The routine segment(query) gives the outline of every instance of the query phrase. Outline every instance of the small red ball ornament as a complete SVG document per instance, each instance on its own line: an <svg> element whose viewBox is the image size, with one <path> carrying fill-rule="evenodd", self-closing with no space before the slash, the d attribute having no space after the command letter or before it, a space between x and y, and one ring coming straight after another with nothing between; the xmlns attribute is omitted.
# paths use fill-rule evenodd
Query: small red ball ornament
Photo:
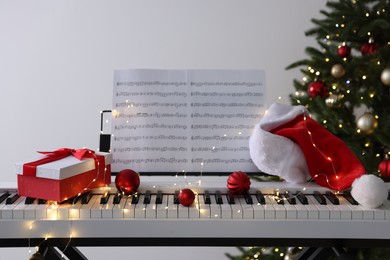
<svg viewBox="0 0 390 260"><path fill-rule="evenodd" d="M178 195L178 199L181 205L185 206L189 206L193 203L195 199L195 195L193 191L190 189L182 189Z"/></svg>
<svg viewBox="0 0 390 260"><path fill-rule="evenodd" d="M340 46L337 50L338 55L342 58L346 58L349 57L349 56L351 52L351 48L348 46Z"/></svg>
<svg viewBox="0 0 390 260"><path fill-rule="evenodd" d="M373 54L378 50L379 46L378 44L374 43L365 43L362 45L360 50L362 55L369 55Z"/></svg>
<svg viewBox="0 0 390 260"><path fill-rule="evenodd" d="M379 164L379 171L381 176L385 178L389 178L390 176L390 160L388 156L386 155L384 160Z"/></svg>
<svg viewBox="0 0 390 260"><path fill-rule="evenodd" d="M243 172L239 171L237 172L233 172L233 173L229 175L227 182L227 186L231 194L243 194L249 190L251 182L247 174Z"/></svg>
<svg viewBox="0 0 390 260"><path fill-rule="evenodd" d="M130 195L136 191L139 187L140 183L140 178L138 173L130 169L124 169L117 174L115 178L115 183L116 187L120 193L122 193L126 195Z"/></svg>
<svg viewBox="0 0 390 260"><path fill-rule="evenodd" d="M311 83L310 83L308 87L308 93L310 97L314 97L318 96L325 97L325 98L329 96L328 90L326 85L324 82L320 81L315 81Z"/></svg>

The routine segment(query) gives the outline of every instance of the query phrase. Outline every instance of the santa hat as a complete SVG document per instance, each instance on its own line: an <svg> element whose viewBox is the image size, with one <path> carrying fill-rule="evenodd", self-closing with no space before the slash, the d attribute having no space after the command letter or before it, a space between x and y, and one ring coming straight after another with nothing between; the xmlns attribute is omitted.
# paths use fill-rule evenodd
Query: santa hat
<svg viewBox="0 0 390 260"><path fill-rule="evenodd" d="M370 177L370 181L352 185L354 181L358 179L362 176L366 176L366 172L361 162L346 145L342 140L332 134L315 121L309 117L308 111L302 106L291 106L274 103L269 108L258 124L255 127L249 141L250 155L253 162L261 171L269 174L279 176L288 182L301 183L306 181L311 177L320 185L338 191L346 189L352 186L355 190L351 193L358 202L368 207L376 207L382 204L387 196L387 188L382 180L374 176ZM355 191L367 185L371 186L373 184L381 186L370 189L380 190L379 194L373 196L361 195L357 196ZM367 204L366 198L368 197L372 197ZM372 177L377 179L380 181L372 181ZM365 197L364 201L361 197Z"/></svg>

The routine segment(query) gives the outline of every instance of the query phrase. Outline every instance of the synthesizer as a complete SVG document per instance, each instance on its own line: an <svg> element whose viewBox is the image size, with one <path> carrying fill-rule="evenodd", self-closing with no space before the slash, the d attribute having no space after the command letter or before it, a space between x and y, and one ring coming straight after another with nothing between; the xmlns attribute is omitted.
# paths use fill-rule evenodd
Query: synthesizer
<svg viewBox="0 0 390 260"><path fill-rule="evenodd" d="M344 241L347 246L349 241L355 245L357 241L364 242L370 240L386 244L390 238L390 200L385 201L383 205L374 209L365 208L357 204L348 192L336 193L313 183L303 184L296 184L281 182L253 182L247 194L230 196L226 184L227 177L207 176L202 177L196 176L183 177L165 176L141 176L141 185L137 193L131 196L123 196L118 193L113 182L110 186L93 190L76 198L72 198L62 203L58 203L19 196L15 187L5 187L11 184L1 184L0 199L0 243L8 245L7 241L22 239L81 239L91 239L91 245L114 245L120 241L129 241L133 245L143 240L160 245L168 244L175 245L235 245L243 243L269 243L277 241L286 244L296 240L295 244L310 244L314 241L327 242L331 244L335 241ZM178 192L184 188L191 188L197 195L193 204L188 207L181 205L177 199Z"/></svg>

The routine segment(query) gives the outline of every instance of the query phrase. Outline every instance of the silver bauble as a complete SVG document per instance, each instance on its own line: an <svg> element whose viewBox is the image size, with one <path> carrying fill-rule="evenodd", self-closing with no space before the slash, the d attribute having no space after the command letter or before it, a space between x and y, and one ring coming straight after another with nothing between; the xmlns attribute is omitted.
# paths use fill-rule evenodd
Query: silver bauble
<svg viewBox="0 0 390 260"><path fill-rule="evenodd" d="M344 65L338 64L336 64L332 66L331 71L331 75L336 78L340 78L344 76L346 72L343 66Z"/></svg>
<svg viewBox="0 0 390 260"><path fill-rule="evenodd" d="M367 134L371 134L375 129L378 125L377 119L371 114L371 113L367 112L365 113L357 119L357 126L363 133Z"/></svg>
<svg viewBox="0 0 390 260"><path fill-rule="evenodd" d="M381 74L381 81L384 85L389 86L390 86L390 67L388 67L384 69Z"/></svg>

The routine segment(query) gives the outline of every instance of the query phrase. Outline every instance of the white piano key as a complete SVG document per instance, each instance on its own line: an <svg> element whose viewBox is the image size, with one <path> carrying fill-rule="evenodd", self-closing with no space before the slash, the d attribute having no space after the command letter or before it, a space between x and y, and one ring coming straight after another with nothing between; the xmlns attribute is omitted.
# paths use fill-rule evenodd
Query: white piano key
<svg viewBox="0 0 390 260"><path fill-rule="evenodd" d="M221 194L223 204L220 204L221 210L221 218L224 219L231 219L233 218L232 211L232 207L230 205L227 200L226 194Z"/></svg>
<svg viewBox="0 0 390 260"><path fill-rule="evenodd" d="M33 203L29 204L26 205L24 209L24 219L36 219L36 211L38 204L36 199Z"/></svg>
<svg viewBox="0 0 390 260"><path fill-rule="evenodd" d="M367 208L361 205L358 206L362 209L363 215L363 220L374 220L374 213L373 209Z"/></svg>
<svg viewBox="0 0 390 260"><path fill-rule="evenodd" d="M114 218L113 213L114 215L114 209L113 211L114 206L113 202L114 198L114 194L111 194L108 199L107 203L105 204L101 204L101 215L102 219L110 219ZM123 213L122 216L123 218Z"/></svg>
<svg viewBox="0 0 390 260"><path fill-rule="evenodd" d="M36 219L47 219L47 209L49 205L46 203L44 204L38 204L35 210L35 215Z"/></svg>
<svg viewBox="0 0 390 260"><path fill-rule="evenodd" d="M157 204L155 204L156 196L157 195L151 195L150 198L150 203L145 205L145 218L150 219L156 219L157 217Z"/></svg>
<svg viewBox="0 0 390 260"><path fill-rule="evenodd" d="M275 219L276 217L276 211L273 205L267 195L264 196L266 204L263 205L264 209L264 218L267 219Z"/></svg>
<svg viewBox="0 0 390 260"><path fill-rule="evenodd" d="M381 207L384 210L385 214L385 220L390 220L390 201L388 200L386 200Z"/></svg>
<svg viewBox="0 0 390 260"><path fill-rule="evenodd" d="M90 198L90 199L88 203L86 204L82 204L82 206L80 208L80 219L90 219L91 217L91 209L93 206L98 196L94 195Z"/></svg>
<svg viewBox="0 0 390 260"><path fill-rule="evenodd" d="M144 196L145 195L138 195L139 199L138 198L138 203L135 205L134 210L134 218L137 219L145 219L146 217L146 206L148 205L143 204Z"/></svg>
<svg viewBox="0 0 390 260"><path fill-rule="evenodd" d="M167 218L170 219L177 219L178 217L178 204L174 204L174 195L165 195L168 197L167 204Z"/></svg>
<svg viewBox="0 0 390 260"><path fill-rule="evenodd" d="M156 213L157 219L165 219L167 218L168 200L168 195L164 194L163 193L162 202L161 204L157 204L156 209Z"/></svg>
<svg viewBox="0 0 390 260"><path fill-rule="evenodd" d="M237 197L239 198L236 198L236 203L240 203L242 211L242 218L247 219L253 219L254 217L254 211L252 205L247 203L245 199L246 198L241 197Z"/></svg>
<svg viewBox="0 0 390 260"><path fill-rule="evenodd" d="M284 207L286 210L286 218L289 219L296 219L298 218L298 214L297 209L295 206L297 205L294 205L290 204L286 199L284 202Z"/></svg>
<svg viewBox="0 0 390 260"><path fill-rule="evenodd" d="M2 209L2 218L5 219L11 219L15 218L12 216L14 215L13 212L14 209L19 203L24 202L25 197L20 197L12 204L5 204L3 208ZM21 215L17 213L17 217L19 218L20 216ZM23 216L23 212L22 210L22 214ZM23 220L23 217L22 218Z"/></svg>
<svg viewBox="0 0 390 260"><path fill-rule="evenodd" d="M330 214L329 209L326 205L322 205L313 197L315 196L310 195L306 195L306 196L308 199L309 204L314 205L318 210L318 219L330 219Z"/></svg>
<svg viewBox="0 0 390 260"><path fill-rule="evenodd" d="M341 196L337 196L339 200L340 206L339 204L340 209L341 219L352 219L352 209L347 205L350 204L344 197L340 195Z"/></svg>
<svg viewBox="0 0 390 260"><path fill-rule="evenodd" d="M264 219L265 217L265 211L264 206L260 203L258 201L255 195L251 195L253 203L252 205L254 217L254 219Z"/></svg>
<svg viewBox="0 0 390 260"><path fill-rule="evenodd" d="M297 219L308 219L309 217L309 209L299 201L300 200L296 198L296 204L292 206L294 206L297 212Z"/></svg>
<svg viewBox="0 0 390 260"><path fill-rule="evenodd" d="M275 219L286 219L286 210L284 206L284 205L277 204L275 198L268 196L266 196L265 199L267 204L272 204L272 205L274 209Z"/></svg>
<svg viewBox="0 0 390 260"><path fill-rule="evenodd" d="M209 204L210 210L210 217L214 219L218 219L222 218L222 212L221 205L219 204L217 204L215 195L213 194L210 195L211 204Z"/></svg>
<svg viewBox="0 0 390 260"><path fill-rule="evenodd" d="M191 219L199 219L200 217L199 203L199 199L204 199L203 198L203 196L200 197L199 195L196 195L194 202L188 208L188 218Z"/></svg>
<svg viewBox="0 0 390 260"><path fill-rule="evenodd" d="M327 205L326 205L329 210L329 218L332 219L341 219L341 216L340 205L336 205L332 204L330 200L326 198L326 201Z"/></svg>
<svg viewBox="0 0 390 260"><path fill-rule="evenodd" d="M77 219L79 216L78 210L76 206L75 208L75 205L67 203L63 203L65 204L59 204L57 210L57 217L58 219L62 219L64 220L72 218ZM79 205L78 208L80 207ZM81 205L81 202L80 203Z"/></svg>
<svg viewBox="0 0 390 260"><path fill-rule="evenodd" d="M111 198L110 199L110 205L112 202L113 206L112 207L112 217L115 219L119 219L124 218L124 209L126 204L127 198L128 197L123 196L118 204L113 204L113 199L114 201L114 195L110 195L113 197Z"/></svg>
<svg viewBox="0 0 390 260"><path fill-rule="evenodd" d="M123 217L126 219L134 219L135 217L135 208L136 204L132 204L132 196L128 196L130 197L123 197L122 200L126 198L126 203L124 204L123 213Z"/></svg>
<svg viewBox="0 0 390 260"><path fill-rule="evenodd" d="M100 204L101 199L102 195L96 195L96 197L95 201L90 210L91 210L91 219L101 219L102 217L102 204Z"/></svg>
<svg viewBox="0 0 390 260"><path fill-rule="evenodd" d="M81 203L81 199L79 198L76 203L70 205L68 209L69 220L70 219L79 219L80 217L80 209L82 205Z"/></svg>
<svg viewBox="0 0 390 260"><path fill-rule="evenodd" d="M235 219L242 219L243 217L243 211L239 200L237 199L239 198L235 198L235 202L234 204L230 204L232 213L232 218ZM228 194L227 196L229 196Z"/></svg>
<svg viewBox="0 0 390 260"><path fill-rule="evenodd" d="M199 214L199 218L203 218L207 219L211 218L210 204L205 204L203 195L199 195L198 198ZM212 196L211 194L210 196ZM211 197L210 198L211 200Z"/></svg>
<svg viewBox="0 0 390 260"><path fill-rule="evenodd" d="M189 207L181 205L182 204L178 204L177 206L178 218L181 219L188 219L189 217Z"/></svg>
<svg viewBox="0 0 390 260"><path fill-rule="evenodd" d="M21 199L18 204L17 202L12 203L16 206L13 208L12 217L14 219L24 219L24 210L26 206L25 201L25 197L23 197L22 200Z"/></svg>

